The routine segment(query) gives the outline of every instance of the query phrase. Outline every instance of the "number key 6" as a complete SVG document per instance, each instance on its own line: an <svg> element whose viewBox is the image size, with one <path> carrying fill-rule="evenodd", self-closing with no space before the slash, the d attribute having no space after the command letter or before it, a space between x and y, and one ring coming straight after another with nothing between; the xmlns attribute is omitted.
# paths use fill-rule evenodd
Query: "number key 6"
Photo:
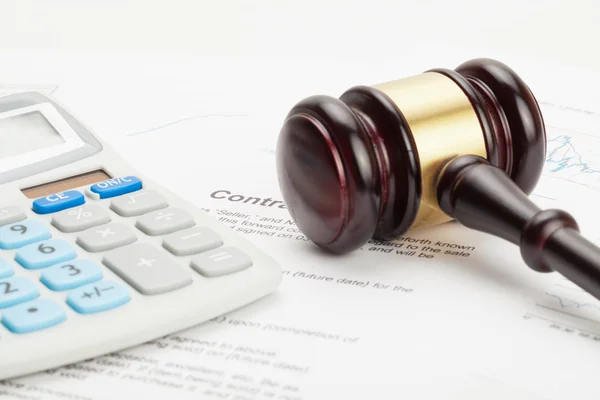
<svg viewBox="0 0 600 400"><path fill-rule="evenodd" d="M15 258L17 262L27 269L40 269L62 262L68 261L74 259L77 255L75 250L67 241L60 239L53 239L38 243L30 244L18 250Z"/></svg>

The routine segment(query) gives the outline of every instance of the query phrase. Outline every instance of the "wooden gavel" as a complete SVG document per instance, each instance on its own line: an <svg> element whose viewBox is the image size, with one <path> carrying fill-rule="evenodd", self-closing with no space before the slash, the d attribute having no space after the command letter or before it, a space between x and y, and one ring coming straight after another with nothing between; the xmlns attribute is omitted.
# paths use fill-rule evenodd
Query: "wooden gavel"
<svg viewBox="0 0 600 400"><path fill-rule="evenodd" d="M594 296L600 299L600 249L580 235L578 225L571 215L561 210L541 210L528 197L540 178L546 156L546 136L543 117L535 97L524 81L505 64L492 59L473 59L453 69L432 69L418 75L376 85L351 87L338 98L321 95L312 96L298 102L289 112L280 131L276 151L278 180L284 201L299 229L314 243L324 249L338 253L353 251L371 239L392 240L412 229L454 220L467 227L497 236L518 245L523 259L531 269L541 272L557 271Z"/></svg>

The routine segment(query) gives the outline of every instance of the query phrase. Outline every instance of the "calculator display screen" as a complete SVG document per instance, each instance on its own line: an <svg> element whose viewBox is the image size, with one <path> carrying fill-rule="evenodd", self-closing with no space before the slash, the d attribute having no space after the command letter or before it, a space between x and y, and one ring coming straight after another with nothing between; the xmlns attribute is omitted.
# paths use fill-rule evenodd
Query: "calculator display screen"
<svg viewBox="0 0 600 400"><path fill-rule="evenodd" d="M18 155L64 143L64 139L49 122L40 111L36 111L31 112L0 119L0 151L0 159L16 156Z"/></svg>
<svg viewBox="0 0 600 400"><path fill-rule="evenodd" d="M62 192L84 186L92 185L92 184L112 178L103 170L96 170L93 171L46 183L32 187L22 189L23 194L29 198L37 198L50 195L56 193Z"/></svg>

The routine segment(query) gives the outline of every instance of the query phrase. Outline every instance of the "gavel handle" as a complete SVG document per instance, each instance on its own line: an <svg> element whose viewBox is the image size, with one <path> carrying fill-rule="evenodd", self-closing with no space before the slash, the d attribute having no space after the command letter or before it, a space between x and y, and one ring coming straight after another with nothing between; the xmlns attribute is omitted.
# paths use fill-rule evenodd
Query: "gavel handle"
<svg viewBox="0 0 600 400"><path fill-rule="evenodd" d="M595 297L600 299L600 249L580 235L578 225L571 215L561 210L541 210L527 196L506 174L503 170L489 164L487 160L477 156L466 155L458 157L448 162L441 171L437 180L437 196L440 207L447 214L464 226L502 238L519 246L522 258L529 267L538 272L558 272Z"/></svg>

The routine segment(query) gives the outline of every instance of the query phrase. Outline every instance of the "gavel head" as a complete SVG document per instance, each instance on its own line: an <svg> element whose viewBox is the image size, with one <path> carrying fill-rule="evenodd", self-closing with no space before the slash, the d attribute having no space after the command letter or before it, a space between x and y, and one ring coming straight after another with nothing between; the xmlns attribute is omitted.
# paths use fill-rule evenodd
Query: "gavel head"
<svg viewBox="0 0 600 400"><path fill-rule="evenodd" d="M504 171L528 195L534 188L541 174L545 158L546 142L544 123L537 101L528 86L515 72L503 63L489 59L473 59L453 69L433 69L414 76L370 86L354 86L337 98L318 95L299 101L289 112L280 131L276 151L278 180L284 201L299 229L315 244L325 249L338 253L352 251L372 239L389 240L399 237L411 229L446 222L452 219L439 208L436 195L436 177L443 166L453 157L469 154L481 156Z"/></svg>

